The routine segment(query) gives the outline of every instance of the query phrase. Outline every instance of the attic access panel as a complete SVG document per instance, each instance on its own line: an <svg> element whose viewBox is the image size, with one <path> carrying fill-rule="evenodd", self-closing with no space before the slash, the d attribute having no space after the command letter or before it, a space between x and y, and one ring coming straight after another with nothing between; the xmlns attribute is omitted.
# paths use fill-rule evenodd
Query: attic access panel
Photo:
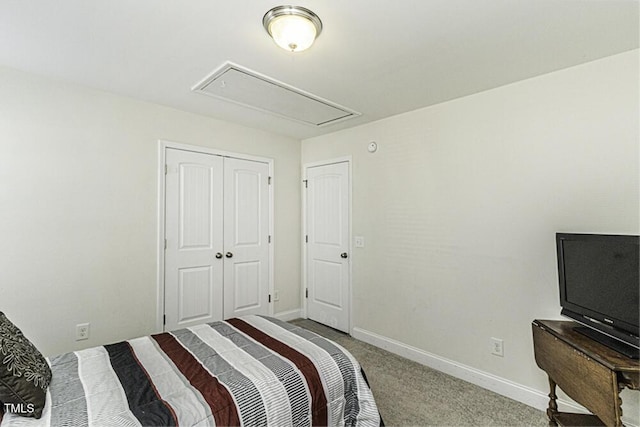
<svg viewBox="0 0 640 427"><path fill-rule="evenodd" d="M307 124L318 126L323 126L347 119L359 116L359 113L299 89L240 66L227 62L191 89L194 91L282 117Z"/></svg>

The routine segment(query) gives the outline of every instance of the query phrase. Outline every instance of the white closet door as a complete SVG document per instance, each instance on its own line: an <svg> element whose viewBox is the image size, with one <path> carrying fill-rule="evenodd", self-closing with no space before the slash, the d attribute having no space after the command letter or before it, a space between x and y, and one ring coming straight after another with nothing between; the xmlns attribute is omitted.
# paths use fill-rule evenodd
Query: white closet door
<svg viewBox="0 0 640 427"><path fill-rule="evenodd" d="M224 264L224 317L227 318L250 314L269 314L269 196L268 192L269 168L267 163L229 158L225 158L225 193L224 208L225 212L224 241L225 253Z"/></svg>
<svg viewBox="0 0 640 427"><path fill-rule="evenodd" d="M165 330L171 330L221 319L223 315L223 257L215 258L223 249L223 157L174 149L166 149L167 168L165 194L165 235L166 239L165 262Z"/></svg>
<svg viewBox="0 0 640 427"><path fill-rule="evenodd" d="M306 168L307 188L306 208L307 244L307 317L336 329L349 333L350 309L350 290L349 246L350 241L349 216L350 191L349 178L349 162L330 164Z"/></svg>

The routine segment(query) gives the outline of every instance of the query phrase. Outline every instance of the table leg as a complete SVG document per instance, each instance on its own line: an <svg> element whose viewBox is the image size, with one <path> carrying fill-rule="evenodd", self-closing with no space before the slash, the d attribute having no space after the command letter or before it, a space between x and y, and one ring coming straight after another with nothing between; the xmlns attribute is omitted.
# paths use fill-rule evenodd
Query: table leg
<svg viewBox="0 0 640 427"><path fill-rule="evenodd" d="M546 412L549 419L549 426L558 426L553 416L558 412L556 389L556 384L554 380L550 377L548 378L550 389L549 397L550 399L548 408Z"/></svg>

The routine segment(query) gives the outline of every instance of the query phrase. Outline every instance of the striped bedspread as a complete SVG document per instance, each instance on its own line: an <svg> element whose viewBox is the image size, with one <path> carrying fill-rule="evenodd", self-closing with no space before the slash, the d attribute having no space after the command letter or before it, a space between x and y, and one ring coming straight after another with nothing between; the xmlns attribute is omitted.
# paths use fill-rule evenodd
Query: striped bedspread
<svg viewBox="0 0 640 427"><path fill-rule="evenodd" d="M1 427L70 426L294 426L346 425L360 426L380 425L381 420L371 392L355 358L339 345L302 328L269 317L247 316L69 353L49 359L53 376L47 395L47 402L41 419L26 418L10 414L3 415Z"/></svg>

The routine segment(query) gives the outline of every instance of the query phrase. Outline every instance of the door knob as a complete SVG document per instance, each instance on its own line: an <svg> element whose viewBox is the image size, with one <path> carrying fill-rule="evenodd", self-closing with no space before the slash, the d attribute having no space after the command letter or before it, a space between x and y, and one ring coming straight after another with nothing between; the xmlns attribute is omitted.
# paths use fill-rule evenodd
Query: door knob
<svg viewBox="0 0 640 427"><path fill-rule="evenodd" d="M228 258L232 258L233 256L234 255L230 252L228 252L224 255Z"/></svg>
<svg viewBox="0 0 640 427"><path fill-rule="evenodd" d="M348 256L349 255L345 252L341 253L340 257L341 255L341 259L342 258L346 259Z"/></svg>
<svg viewBox="0 0 640 427"><path fill-rule="evenodd" d="M219 252L215 254L215 258L220 259L221 259L223 255L221 255L223 254Z"/></svg>

